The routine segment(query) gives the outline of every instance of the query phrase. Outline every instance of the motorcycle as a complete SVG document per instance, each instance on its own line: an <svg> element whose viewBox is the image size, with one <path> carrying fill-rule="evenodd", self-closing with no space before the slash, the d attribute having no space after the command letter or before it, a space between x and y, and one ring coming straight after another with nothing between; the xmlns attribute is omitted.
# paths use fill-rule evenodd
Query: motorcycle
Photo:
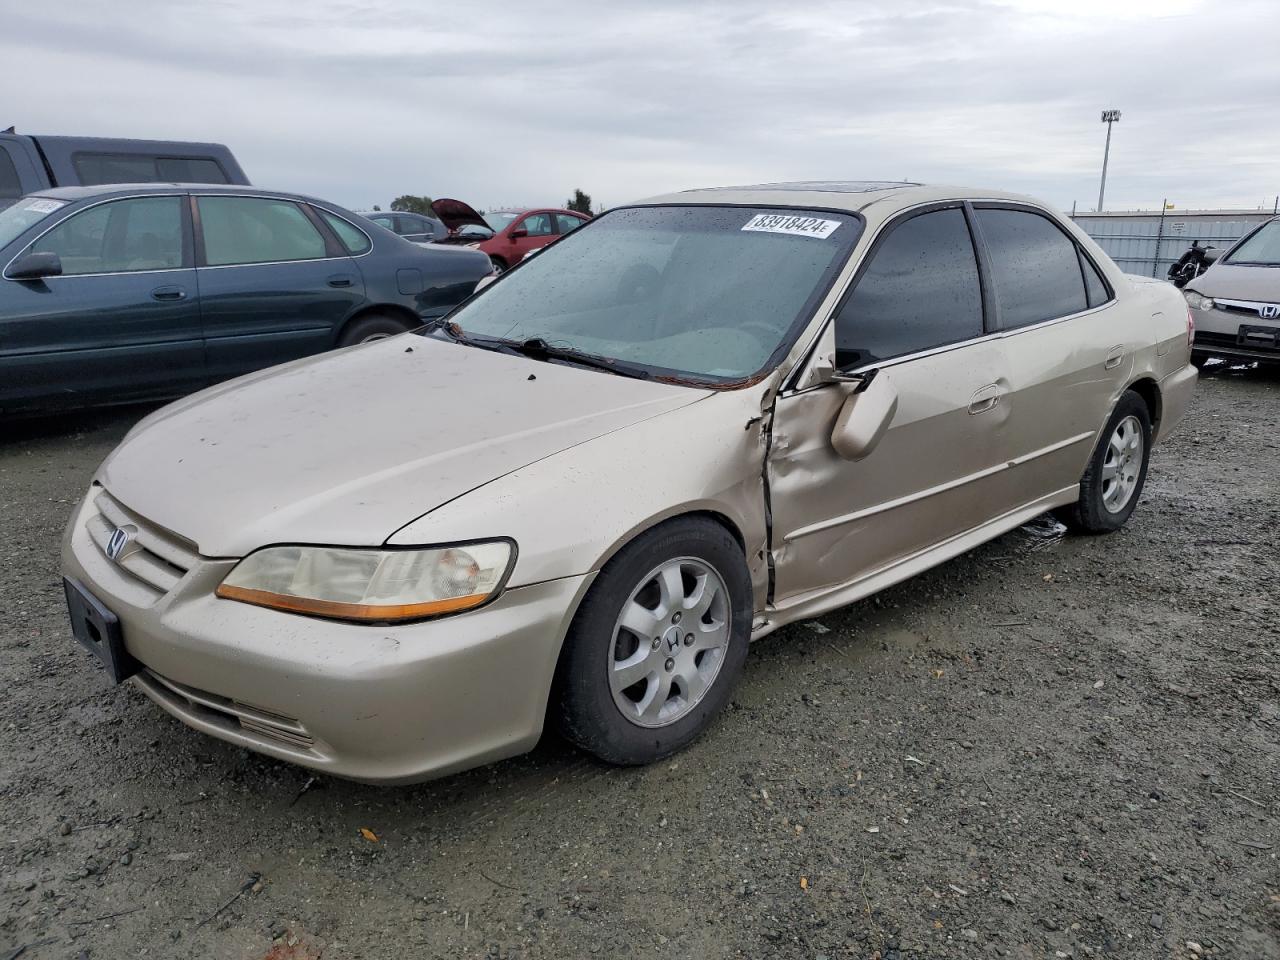
<svg viewBox="0 0 1280 960"><path fill-rule="evenodd" d="M1211 245L1200 246L1199 241L1193 241L1192 246L1168 270L1168 278L1178 288L1183 288L1186 284L1206 271L1216 260L1220 253L1219 249Z"/></svg>

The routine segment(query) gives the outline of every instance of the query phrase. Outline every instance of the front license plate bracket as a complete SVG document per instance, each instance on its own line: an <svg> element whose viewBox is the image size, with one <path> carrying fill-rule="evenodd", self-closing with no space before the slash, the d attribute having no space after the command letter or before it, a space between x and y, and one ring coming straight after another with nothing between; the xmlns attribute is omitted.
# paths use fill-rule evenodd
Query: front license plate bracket
<svg viewBox="0 0 1280 960"><path fill-rule="evenodd" d="M140 671L142 666L126 649L119 619L109 610L82 584L72 578L63 578L64 588L73 633L77 641L91 651L103 665L113 684L119 684Z"/></svg>

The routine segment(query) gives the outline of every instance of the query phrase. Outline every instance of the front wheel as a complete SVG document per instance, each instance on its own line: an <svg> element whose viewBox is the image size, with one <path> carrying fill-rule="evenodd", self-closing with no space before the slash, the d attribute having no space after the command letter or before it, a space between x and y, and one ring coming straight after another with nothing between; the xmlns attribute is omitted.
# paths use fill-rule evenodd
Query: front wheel
<svg viewBox="0 0 1280 960"><path fill-rule="evenodd" d="M607 762L632 765L653 762L686 746L703 732L728 699L745 661L750 635L752 608L750 577L741 547L725 528L710 519L688 518L667 522L641 536L609 562L597 577L571 626L557 673L559 727L568 740Z"/></svg>
<svg viewBox="0 0 1280 960"><path fill-rule="evenodd" d="M500 275L507 270L507 265L505 261L497 257L491 256L490 261L495 275Z"/></svg>
<svg viewBox="0 0 1280 960"><path fill-rule="evenodd" d="M1125 524L1135 508L1145 482L1148 468L1152 435L1150 413L1145 401L1135 392L1129 390L1121 398L1110 417L1080 482L1080 496L1077 502L1059 512L1060 519L1075 530L1091 533L1113 532Z"/></svg>

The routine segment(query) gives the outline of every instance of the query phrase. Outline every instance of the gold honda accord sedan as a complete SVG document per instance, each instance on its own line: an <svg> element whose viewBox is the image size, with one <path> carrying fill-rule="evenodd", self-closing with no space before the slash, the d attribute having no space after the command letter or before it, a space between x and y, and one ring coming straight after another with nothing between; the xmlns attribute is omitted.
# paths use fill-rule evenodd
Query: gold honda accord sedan
<svg viewBox="0 0 1280 960"><path fill-rule="evenodd" d="M602 214L479 292L445 319L418 331L255 373L176 402L143 419L103 464L65 533L64 582L75 636L101 658L112 681L131 680L164 709L201 731L259 752L344 777L392 783L430 778L531 749L548 719L581 748L611 763L639 764L673 753L701 734L728 700L753 640L900 582L1052 509L1077 531L1112 532L1127 522L1140 498L1151 448L1182 418L1195 384L1188 308L1172 285L1129 277L1066 218L1026 196L899 183L826 182L696 190L656 198Z"/></svg>

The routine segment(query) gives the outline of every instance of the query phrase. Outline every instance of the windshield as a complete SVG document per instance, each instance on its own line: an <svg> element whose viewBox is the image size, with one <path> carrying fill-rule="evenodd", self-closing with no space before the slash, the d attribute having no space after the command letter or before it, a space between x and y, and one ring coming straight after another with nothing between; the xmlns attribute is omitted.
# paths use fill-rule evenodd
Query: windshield
<svg viewBox="0 0 1280 960"><path fill-rule="evenodd" d="M1265 224L1229 254L1227 263L1280 266L1280 221L1273 220Z"/></svg>
<svg viewBox="0 0 1280 960"><path fill-rule="evenodd" d="M34 197L27 197L0 211L0 249L6 246L30 227L66 205L64 201Z"/></svg>
<svg viewBox="0 0 1280 960"><path fill-rule="evenodd" d="M513 212L493 212L482 215L482 217L490 227L496 233L501 231L519 216L519 213Z"/></svg>
<svg viewBox="0 0 1280 960"><path fill-rule="evenodd" d="M852 214L744 207L674 206L614 210L582 226L459 309L450 318L462 333L517 342L540 340L555 348L567 348L655 372L723 382L751 377L774 363L830 285L861 231L861 221Z"/></svg>

